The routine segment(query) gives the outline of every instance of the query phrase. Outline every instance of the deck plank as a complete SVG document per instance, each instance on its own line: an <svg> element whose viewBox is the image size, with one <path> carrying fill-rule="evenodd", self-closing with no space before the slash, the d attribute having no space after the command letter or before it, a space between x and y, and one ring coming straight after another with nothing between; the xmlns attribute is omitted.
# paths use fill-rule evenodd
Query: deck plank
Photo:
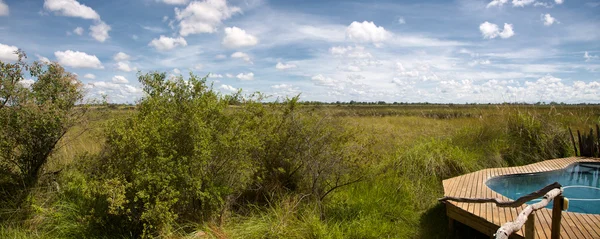
<svg viewBox="0 0 600 239"><path fill-rule="evenodd" d="M562 213L567 214L570 219L576 226L586 239L587 238L596 238L595 233L591 227L583 220L585 218L582 216L578 216L573 213L569 212L564 212Z"/></svg>
<svg viewBox="0 0 600 239"><path fill-rule="evenodd" d="M588 224L592 230L596 235L595 239L596 238L600 238L600 221L596 216L589 214L582 214L583 218L583 220L589 222L593 222Z"/></svg>

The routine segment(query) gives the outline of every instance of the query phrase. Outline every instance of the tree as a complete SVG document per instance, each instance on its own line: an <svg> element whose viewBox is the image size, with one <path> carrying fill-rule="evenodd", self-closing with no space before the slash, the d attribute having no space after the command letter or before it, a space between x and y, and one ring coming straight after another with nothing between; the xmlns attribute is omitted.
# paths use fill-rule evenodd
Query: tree
<svg viewBox="0 0 600 239"><path fill-rule="evenodd" d="M58 143L72 125L76 123L84 111L77 109L76 104L81 101L83 97L82 84L77 80L76 76L68 72L57 63L44 64L37 62L31 64L25 63L26 55L21 51L17 51L19 58L16 63L8 63L0 61L0 185L3 194L0 198L19 203L29 190L36 185L43 168ZM32 78L38 80L26 80L24 75L28 72Z"/></svg>

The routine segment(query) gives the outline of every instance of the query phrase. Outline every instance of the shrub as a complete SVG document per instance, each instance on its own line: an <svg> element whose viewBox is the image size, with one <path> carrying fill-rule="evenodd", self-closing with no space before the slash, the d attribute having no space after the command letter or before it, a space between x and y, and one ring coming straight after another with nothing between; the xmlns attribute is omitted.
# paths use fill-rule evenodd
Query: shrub
<svg viewBox="0 0 600 239"><path fill-rule="evenodd" d="M76 104L81 100L83 96L81 84L74 75L65 71L58 63L52 63L48 65L35 62L31 65L24 62L25 54L19 51L19 60L15 63L7 63L0 61L0 167L1 204L5 205L12 201L17 207L27 195L29 190L37 184L42 170L59 141L71 127L79 121L80 117L85 111L83 107L76 108ZM36 80L29 88L25 83L25 75L26 71Z"/></svg>
<svg viewBox="0 0 600 239"><path fill-rule="evenodd" d="M253 201L270 200L274 195L289 192L293 192L308 195L313 199L321 201L331 192L340 187L365 179L365 175L360 173L364 170L363 164L369 158L364 158L362 153L365 145L356 140L357 133L344 128L327 115L323 116L318 114L310 108L298 108L298 96L286 101L282 104L274 103L267 112L268 116L263 118L268 119L263 126L261 137L262 146L254 152L254 159L257 163L259 170L255 175L254 183L250 189L245 192L245 196L253 195Z"/></svg>
<svg viewBox="0 0 600 239"><path fill-rule="evenodd" d="M266 106L259 102L263 98L259 93L246 98L240 97L240 93L228 96L220 95L206 85L206 78L201 79L193 75L185 81L182 77L167 79L164 73L151 73L138 76L147 96L139 102L138 112L130 119L113 121L108 128L106 145L100 156L88 160L87 170L94 185L93 197L100 209L94 212L104 226L125 225L137 236L167 235L173 231L173 225L181 222L214 220L223 215L228 206L237 201L241 203L260 200L282 193L307 194L320 201L333 190L361 179L353 177L353 172L360 168L351 139L351 135L322 117L298 110L297 97L287 100L283 104L276 102Z"/></svg>
<svg viewBox="0 0 600 239"><path fill-rule="evenodd" d="M116 120L111 123L107 135L106 147L90 169L96 184L98 196L107 202L105 209L107 223L126 223L134 233L149 236L159 232L168 233L176 219L208 219L223 205L225 196L239 190L249 183L254 167L247 151L257 144L256 137L248 126L253 124L251 117L236 117L239 111L225 112L228 102L205 84L205 78L201 79L193 75L186 82L182 77L167 79L165 74L151 73L139 77L147 96L140 101L138 114L125 120Z"/></svg>

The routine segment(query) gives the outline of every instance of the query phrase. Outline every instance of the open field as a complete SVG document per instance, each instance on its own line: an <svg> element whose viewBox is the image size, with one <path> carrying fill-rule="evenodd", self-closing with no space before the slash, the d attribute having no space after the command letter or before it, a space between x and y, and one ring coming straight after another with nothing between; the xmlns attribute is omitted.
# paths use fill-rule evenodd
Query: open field
<svg viewBox="0 0 600 239"><path fill-rule="evenodd" d="M552 158L574 155L567 128L584 131L600 122L600 106L463 105L419 105L349 106L345 105L309 106L303 105L300 114L314 114L354 134L349 143L362 146L359 153L364 179L337 189L322 200L310 200L301 193L288 192L265 202L226 207L217 216L195 221L175 221L171 229L154 235L169 238L311 238L443 238L447 235L445 212L442 205L435 200L443 195L441 180L488 167L516 166ZM105 143L107 127L114 127L107 122L133 117L139 111L130 109L92 109L88 114L89 119L85 125L74 127L62 140L46 167L44 172L55 172L61 170L56 179L46 178L30 199L35 210L28 218L4 221L0 229L1 238L34 238L131 237L125 230L109 232L110 226L104 227L104 234L99 234L99 226L89 227L94 220L89 203L85 201L86 195L73 197L74 193L86 194L85 187L91 187L81 165L83 161L95 159L81 156L100 154ZM2 218L18 218L19 211L3 210ZM57 180L60 190L56 189L51 180Z"/></svg>

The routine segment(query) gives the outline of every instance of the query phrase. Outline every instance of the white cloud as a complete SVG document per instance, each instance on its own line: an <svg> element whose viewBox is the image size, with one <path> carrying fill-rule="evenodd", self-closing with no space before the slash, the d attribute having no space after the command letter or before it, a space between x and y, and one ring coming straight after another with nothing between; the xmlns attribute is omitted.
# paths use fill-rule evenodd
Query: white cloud
<svg viewBox="0 0 600 239"><path fill-rule="evenodd" d="M157 39L153 39L149 44L149 46L151 46L160 51L165 51L170 50L178 46L187 46L187 44L186 40L182 37L175 38L167 37L163 35L162 35Z"/></svg>
<svg viewBox="0 0 600 239"><path fill-rule="evenodd" d="M195 70L202 70L203 69L203 65L201 64L197 64L192 68Z"/></svg>
<svg viewBox="0 0 600 239"><path fill-rule="evenodd" d="M190 1L188 0L160 0L161 2L172 5L183 5L188 3Z"/></svg>
<svg viewBox="0 0 600 239"><path fill-rule="evenodd" d="M0 16L9 16L9 8L7 4L2 1L4 0L0 0Z"/></svg>
<svg viewBox="0 0 600 239"><path fill-rule="evenodd" d="M217 59L223 59L227 58L227 56L223 54L219 54L214 57Z"/></svg>
<svg viewBox="0 0 600 239"><path fill-rule="evenodd" d="M18 59L18 55L14 53L18 50L18 47L14 46L11 46L0 43L0 60L5 61L17 61Z"/></svg>
<svg viewBox="0 0 600 239"><path fill-rule="evenodd" d="M233 92L235 92L239 90L230 85L226 85L224 84L220 86L220 89L222 89L226 91Z"/></svg>
<svg viewBox="0 0 600 239"><path fill-rule="evenodd" d="M360 46L356 46L354 47L350 46L344 47L338 46L340 47L331 47L329 50L330 53L336 56L339 56L349 58L372 58L372 55L368 52L366 51L364 47Z"/></svg>
<svg viewBox="0 0 600 239"><path fill-rule="evenodd" d="M462 48L461 48L458 53L465 54L467 54L471 56L471 57L475 57L479 55L478 53L475 53L469 50Z"/></svg>
<svg viewBox="0 0 600 239"><path fill-rule="evenodd" d="M229 73L227 73L224 75L228 78L234 78L234 75Z"/></svg>
<svg viewBox="0 0 600 239"><path fill-rule="evenodd" d="M287 97L293 95L297 95L300 93L300 89L297 87L292 86L294 85L282 83L284 84L272 85L271 88L274 92L274 96L281 97Z"/></svg>
<svg viewBox="0 0 600 239"><path fill-rule="evenodd" d="M402 17L401 16L398 20L398 23L401 24L406 24L406 22L404 18Z"/></svg>
<svg viewBox="0 0 600 239"><path fill-rule="evenodd" d="M347 27L346 32L346 36L350 39L359 42L366 42L379 43L384 41L388 39L392 35L381 26L377 26L372 22L363 21L362 23L354 21Z"/></svg>
<svg viewBox="0 0 600 239"><path fill-rule="evenodd" d="M248 33L244 30L234 26L235 27L229 27L225 28L225 36L223 39L222 43L225 47L230 48L235 48L251 46L258 44L258 39L254 36Z"/></svg>
<svg viewBox="0 0 600 239"><path fill-rule="evenodd" d="M235 77L241 80L254 80L254 73L250 72L248 73L240 73Z"/></svg>
<svg viewBox="0 0 600 239"><path fill-rule="evenodd" d="M179 75L181 74L181 72L178 68L174 68L173 71L174 74Z"/></svg>
<svg viewBox="0 0 600 239"><path fill-rule="evenodd" d="M272 85L271 88L276 89L284 89L292 87L290 86L292 85L284 84L280 84L278 85Z"/></svg>
<svg viewBox="0 0 600 239"><path fill-rule="evenodd" d="M487 8L493 7L495 6L499 6L497 7L503 6L506 2L507 4L508 0L494 0L489 3L488 2Z"/></svg>
<svg viewBox="0 0 600 239"><path fill-rule="evenodd" d="M533 6L536 7L540 6L543 7L548 8L552 8L553 6L554 5L550 3L540 2L535 2Z"/></svg>
<svg viewBox="0 0 600 239"><path fill-rule="evenodd" d="M311 78L312 80L316 85L323 86L333 87L337 85L339 83L331 78L327 77L326 77L321 74L317 74L319 75L316 75Z"/></svg>
<svg viewBox="0 0 600 239"><path fill-rule="evenodd" d="M211 33L215 32L218 26L222 24L222 21L230 18L234 14L241 13L241 9L237 7L228 7L226 0L206 0L204 1L193 1L184 9L175 8L175 16L179 23L179 32L181 36L186 36L191 34L206 33Z"/></svg>
<svg viewBox="0 0 600 239"><path fill-rule="evenodd" d="M557 4L561 4L565 1L563 0L555 0L555 3Z"/></svg>
<svg viewBox="0 0 600 239"><path fill-rule="evenodd" d="M545 26L549 26L555 23L559 23L556 19L549 14L543 14L542 17Z"/></svg>
<svg viewBox="0 0 600 239"><path fill-rule="evenodd" d="M81 36L84 32L84 29L82 27L78 27L74 29L73 32L74 33Z"/></svg>
<svg viewBox="0 0 600 239"><path fill-rule="evenodd" d="M38 59L41 62L47 64L51 63L51 61L47 58L38 54L35 54L35 55Z"/></svg>
<svg viewBox="0 0 600 239"><path fill-rule="evenodd" d="M500 37L503 38L509 38L515 35L514 34L514 33L512 24L505 23L503 31L499 33Z"/></svg>
<svg viewBox="0 0 600 239"><path fill-rule="evenodd" d="M348 65L347 67L343 68L343 70L353 72L359 72L363 70L359 67L355 65Z"/></svg>
<svg viewBox="0 0 600 239"><path fill-rule="evenodd" d="M491 39L495 38L499 36L502 38L509 38L513 36L514 34L512 24L504 23L504 28L501 32L496 24L490 23L486 21L486 22L482 23L479 28L481 32L484 39Z"/></svg>
<svg viewBox="0 0 600 239"><path fill-rule="evenodd" d="M330 53L334 55L342 55L344 54L348 51L352 49L352 47L351 46L345 47L341 47L341 46L339 47L331 47L329 50Z"/></svg>
<svg viewBox="0 0 600 239"><path fill-rule="evenodd" d="M486 21L487 22L482 23L479 28L484 38L489 38L489 39L497 37L497 36L499 32L498 26L495 24L490 23Z"/></svg>
<svg viewBox="0 0 600 239"><path fill-rule="evenodd" d="M142 29L152 32L157 33L164 33L166 30L160 27L154 26L142 26L141 25Z"/></svg>
<svg viewBox="0 0 600 239"><path fill-rule="evenodd" d="M512 3L514 7L523 7L534 3L536 1L534 0L513 0Z"/></svg>
<svg viewBox="0 0 600 239"><path fill-rule="evenodd" d="M135 71L138 69L135 67L130 67L128 62L121 61L116 64L116 69L121 71L128 72Z"/></svg>
<svg viewBox="0 0 600 239"><path fill-rule="evenodd" d="M102 63L100 61L95 55L88 55L87 53L83 52L67 50L68 51L58 51L54 53L54 54L58 61L61 65L70 67L79 68L90 68L103 69Z"/></svg>
<svg viewBox="0 0 600 239"><path fill-rule="evenodd" d="M223 78L223 76L224 75L211 73L207 76L210 78Z"/></svg>
<svg viewBox="0 0 600 239"><path fill-rule="evenodd" d="M130 59L130 56L127 54L123 52L119 52L113 56L114 61L126 61Z"/></svg>
<svg viewBox="0 0 600 239"><path fill-rule="evenodd" d="M102 21L98 21L95 25L90 26L89 31L90 29L90 31L89 35L93 37L95 39L100 42L103 42L110 37L108 33L111 29L111 27Z"/></svg>
<svg viewBox="0 0 600 239"><path fill-rule="evenodd" d="M117 75L112 78L112 82L118 84L126 84L130 82L125 78L126 77L120 75Z"/></svg>
<svg viewBox="0 0 600 239"><path fill-rule="evenodd" d="M101 89L122 94L130 95L131 94L138 94L142 93L142 90L140 89L127 84L120 84L111 82L100 81L91 83L89 84L96 88Z"/></svg>
<svg viewBox="0 0 600 239"><path fill-rule="evenodd" d="M75 0L44 0L44 7L45 9L55 13L57 15L72 17L77 17L85 19L100 20L100 16L91 8L85 5L81 4Z"/></svg>
<svg viewBox="0 0 600 239"><path fill-rule="evenodd" d="M84 78L90 79L94 79L97 77L93 74L89 73L87 74L86 75L85 73Z"/></svg>
<svg viewBox="0 0 600 239"><path fill-rule="evenodd" d="M295 68L298 67L294 64L289 63L287 64L279 62L278 62L275 67L275 68L279 70L283 70L288 69Z"/></svg>
<svg viewBox="0 0 600 239"><path fill-rule="evenodd" d="M26 88L29 88L36 82L32 79L24 79L17 82L22 85L22 86Z"/></svg>
<svg viewBox="0 0 600 239"><path fill-rule="evenodd" d="M475 60L468 63L469 66L483 65L487 65L491 64L491 61L489 60Z"/></svg>
<svg viewBox="0 0 600 239"><path fill-rule="evenodd" d="M596 55L592 55L590 54L586 51L585 50L584 57L586 62L594 59L596 59L599 57Z"/></svg>
<svg viewBox="0 0 600 239"><path fill-rule="evenodd" d="M236 52L232 54L231 57L234 58L242 59L247 62L252 63L249 55L245 53L241 52Z"/></svg>

